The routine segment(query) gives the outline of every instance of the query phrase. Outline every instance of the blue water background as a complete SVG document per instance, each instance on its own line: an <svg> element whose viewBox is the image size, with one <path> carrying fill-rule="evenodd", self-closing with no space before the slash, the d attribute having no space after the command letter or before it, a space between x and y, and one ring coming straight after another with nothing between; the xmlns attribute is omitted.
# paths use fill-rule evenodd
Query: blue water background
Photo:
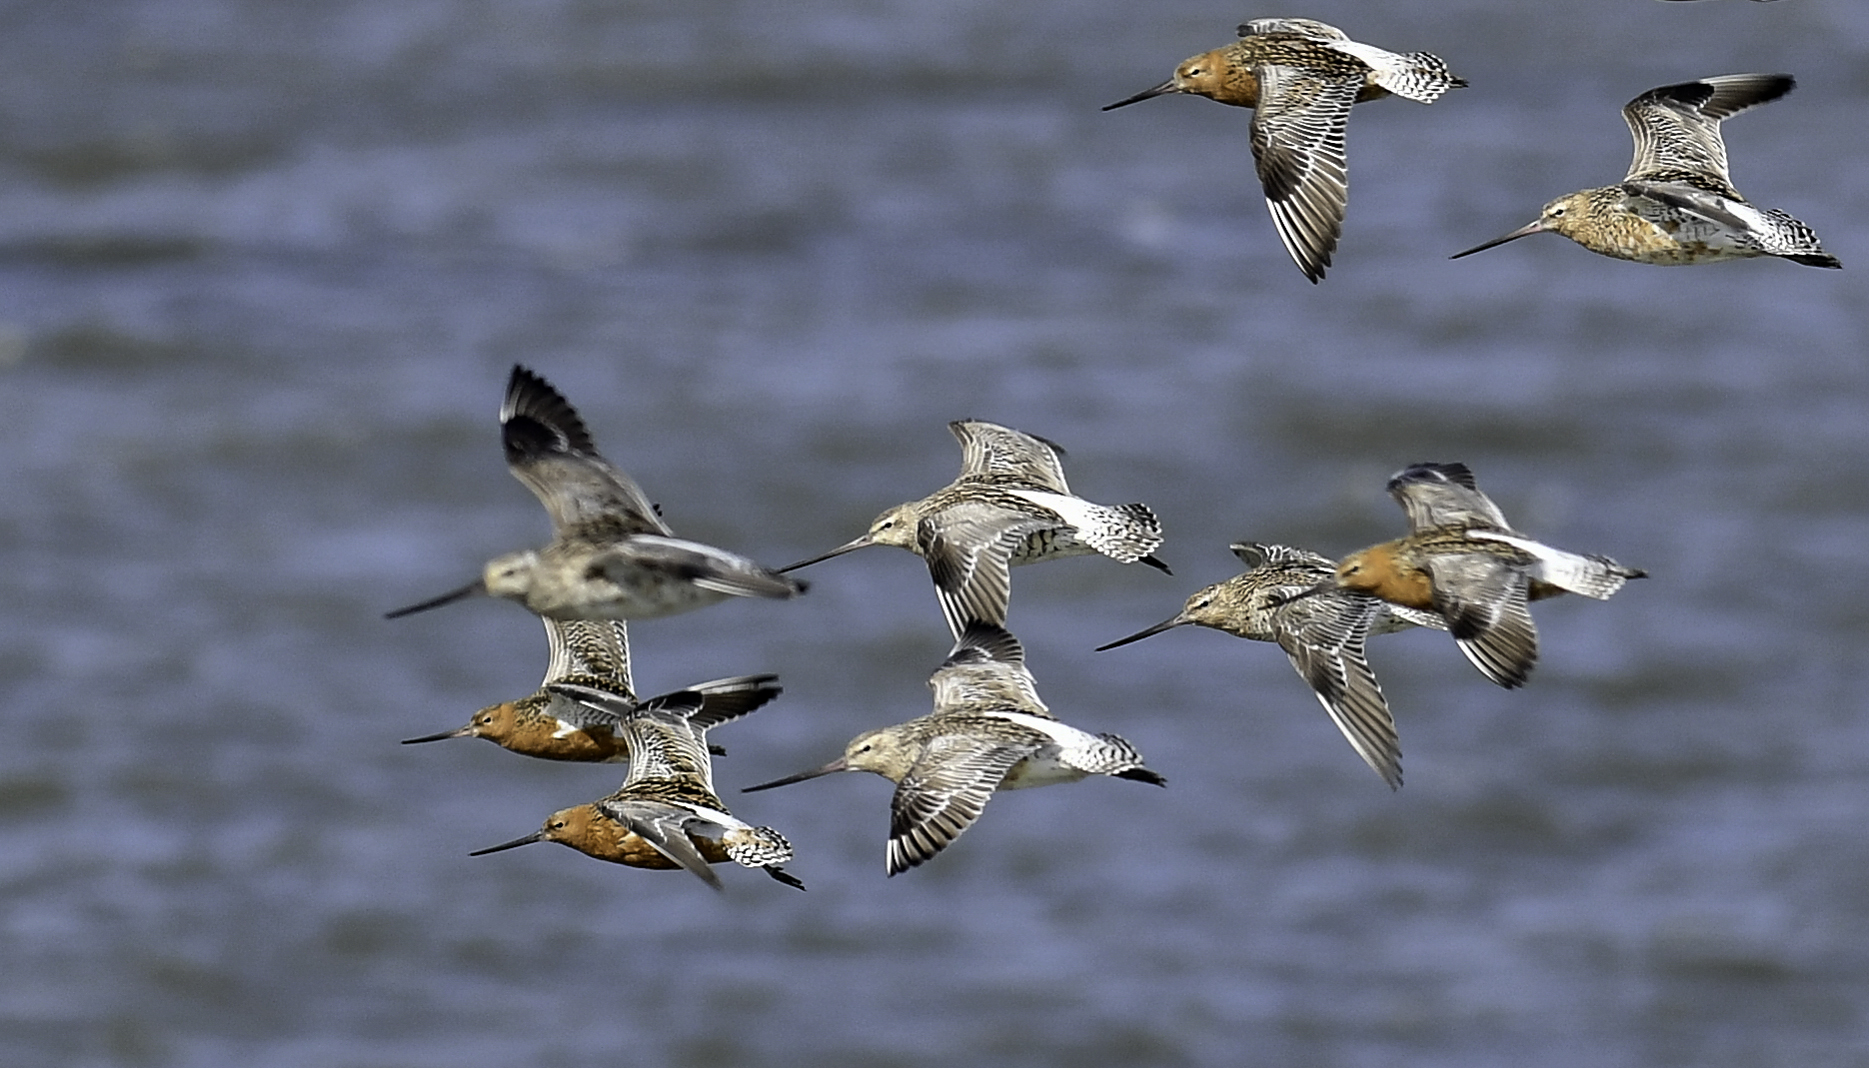
<svg viewBox="0 0 1869 1068"><path fill-rule="evenodd" d="M1246 112L1176 97L1100 114L1261 11L1192 3L804 0L788 3L155 0L0 8L0 1057L7 1066L466 1068L473 1066L1305 1066L1822 1068L1869 1065L1869 750L1863 548L1869 529L1869 9L1858 1L1318 0L1306 13L1387 48L1435 50L1473 84L1430 108L1393 100L1358 108L1350 127L1352 202L1336 266L1313 288L1279 249L1251 171ZM616 769L533 763L477 741L398 747L536 685L545 643L520 608L484 601L389 624L382 611L463 582L486 557L545 538L543 513L502 467L493 416L514 361L555 381L681 533L781 564L849 540L879 511L953 477L950 418L992 418L1065 444L1074 488L1097 501L1147 500L1164 519L1174 577L1088 558L1017 571L1012 619L1047 702L1073 724L1133 739L1171 787L1106 780L998 797L964 839L922 870L884 879L888 784L848 775L742 798L736 788L824 762L859 730L921 714L947 641L920 562L880 548L821 565L801 601L729 604L632 628L645 693L737 672L779 671L786 696L716 736L728 804L792 838L805 895L736 868L718 897L687 876L605 866L553 845L468 858L616 785ZM1537 606L1545 655L1524 691L1493 688L1439 635L1416 631L1372 643L1402 734L1408 785L1393 795L1353 756L1275 648L1189 628L1103 655L1091 648L1170 615L1196 586L1233 574L1230 540L1284 540L1335 555L1400 531L1382 480L1408 461L1464 459L1520 529L1652 572L1606 604L1571 597ZM1619 105L1651 85L1752 69L1794 72L1797 92L1727 125L1739 188L1812 224L1849 269L1832 273L1769 260L1682 270L1622 264L1542 236L1452 263L1446 255L1525 223L1550 196L1618 178L1629 156Z"/></svg>

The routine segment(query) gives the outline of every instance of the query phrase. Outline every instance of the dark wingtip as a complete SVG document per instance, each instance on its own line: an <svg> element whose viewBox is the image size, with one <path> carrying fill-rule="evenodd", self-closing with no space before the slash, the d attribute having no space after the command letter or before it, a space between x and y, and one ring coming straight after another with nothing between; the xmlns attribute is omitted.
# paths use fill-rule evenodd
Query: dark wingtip
<svg viewBox="0 0 1869 1068"><path fill-rule="evenodd" d="M1145 564L1160 571L1165 574L1174 575L1168 565L1152 554L1140 558L1138 562Z"/></svg>
<svg viewBox="0 0 1869 1068"><path fill-rule="evenodd" d="M595 443L580 416L563 395L541 376L522 365L515 364L510 375L501 414L502 440L509 462L540 452L566 450L588 454L595 454Z"/></svg>
<svg viewBox="0 0 1869 1068"><path fill-rule="evenodd" d="M1150 769L1143 767L1134 767L1115 773L1114 777L1156 785L1165 788L1168 784L1164 777Z"/></svg>

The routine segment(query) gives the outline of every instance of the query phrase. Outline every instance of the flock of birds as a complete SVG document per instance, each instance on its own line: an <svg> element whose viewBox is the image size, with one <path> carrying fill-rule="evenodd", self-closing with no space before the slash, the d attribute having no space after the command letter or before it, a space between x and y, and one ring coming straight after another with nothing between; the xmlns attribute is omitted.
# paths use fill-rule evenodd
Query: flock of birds
<svg viewBox="0 0 1869 1068"><path fill-rule="evenodd" d="M545 505L555 532L549 545L492 559L474 583L389 614L393 618L482 594L517 601L543 620L551 655L544 681L533 695L483 708L465 726L408 743L474 736L538 759L629 764L622 786L606 798L554 812L537 831L474 855L550 840L606 861L650 869L685 869L719 890L711 865L731 860L803 890L783 866L794 853L780 832L733 817L713 785L708 730L760 708L781 693L773 674L726 677L646 699L633 693L626 622L690 611L731 597L794 598L806 587L787 573L871 545L902 547L925 560L954 647L930 678L931 713L857 735L837 760L745 790L750 793L841 771L871 771L895 782L885 865L890 876L930 860L977 820L994 791L1073 782L1095 774L1166 785L1125 738L1066 725L1043 702L1008 623L1012 566L1092 553L1160 569L1161 524L1146 504L1098 505L1071 492L1055 444L982 420L949 424L963 451L960 477L930 495L884 510L863 534L819 556L776 570L722 549L676 537L632 479L601 457L576 409L539 375L516 365L499 416L508 469ZM1642 572L1601 556L1558 550L1515 530L1462 463L1414 463L1386 484L1407 517L1408 534L1335 560L1298 547L1242 542L1230 546L1247 570L1194 593L1175 616L1100 648L1106 651L1189 623L1279 645L1356 753L1393 789L1402 783L1395 721L1364 652L1368 636L1419 626L1446 631L1483 676L1506 689L1526 683L1539 653L1529 602L1568 592L1605 600ZM1167 94L1191 94L1254 110L1250 142L1277 233L1307 279L1321 281L1338 241L1348 194L1343 134L1353 104L1394 94L1427 104L1465 83L1429 52L1395 53L1353 41L1335 27L1303 18L1268 18L1242 24L1239 41L1185 60L1170 79L1104 110ZM1782 211L1754 207L1732 186L1719 123L1792 90L1788 74L1729 74L1647 90L1623 108L1636 148L1623 181L1554 198L1533 222L1460 254L1466 256L1538 232L1558 233L1602 255L1665 266L1772 255L1815 267L1839 268L1809 227Z"/></svg>
<svg viewBox="0 0 1869 1068"><path fill-rule="evenodd" d="M606 798L554 812L537 831L473 855L549 840L633 868L686 869L719 890L711 865L731 860L803 889L783 868L793 849L780 832L733 817L714 787L707 731L766 705L781 692L770 673L723 678L643 700L632 689L627 622L690 611L732 596L786 599L806 590L789 572L869 545L897 545L924 559L955 645L929 679L934 705L929 715L858 734L838 759L811 770L745 789L751 793L839 771L871 771L895 782L885 864L889 876L926 862L971 826L995 791L1075 782L1095 773L1165 786L1131 743L1116 734L1087 732L1058 720L1040 697L1017 638L1007 629L1012 566L1090 553L1169 571L1153 554L1163 541L1159 520L1145 504L1101 505L1070 492L1059 447L1041 438L981 420L950 423L963 451L962 473L945 488L882 512L864 534L824 554L775 571L727 550L676 538L635 482L601 456L577 411L541 376L515 365L499 415L508 469L545 505L555 532L546 547L495 557L472 584L388 614L392 619L481 594L517 601L542 618L551 654L545 677L536 693L482 709L459 729L408 740L410 744L473 736L538 759L629 764L622 786ZM1235 544L1246 573L1194 593L1180 614L1103 648L1107 650L1190 622L1280 645L1358 755L1392 787L1401 785L1400 751L1393 718L1364 653L1366 636L1418 625L1448 631L1475 667L1501 687L1522 686L1536 661L1538 642L1527 603L1568 591L1603 600L1641 573L1607 558L1557 550L1514 530L1461 463L1422 463L1401 470L1387 485L1409 519L1408 535L1351 554L1339 561L1285 545Z"/></svg>
<svg viewBox="0 0 1869 1068"><path fill-rule="evenodd" d="M1430 105L1451 89L1467 86L1439 57L1427 52L1396 53L1351 40L1338 28L1301 17L1252 20L1238 27L1239 41L1187 59L1160 85L1105 107L1106 111L1166 94L1190 94L1254 110L1249 134L1256 168L1276 230L1288 253L1310 281L1321 282L1339 240L1348 197L1345 131L1353 104L1394 95ZM1556 232L1602 255L1656 265L1683 265L1762 256L1782 257L1809 266L1840 268L1811 228L1783 211L1754 207L1731 184L1720 121L1786 95L1796 82L1785 74L1734 74L1659 87L1640 94L1622 109L1636 146L1632 163L1621 183L1569 193L1550 201L1532 223L1452 257L1466 256L1533 233Z"/></svg>

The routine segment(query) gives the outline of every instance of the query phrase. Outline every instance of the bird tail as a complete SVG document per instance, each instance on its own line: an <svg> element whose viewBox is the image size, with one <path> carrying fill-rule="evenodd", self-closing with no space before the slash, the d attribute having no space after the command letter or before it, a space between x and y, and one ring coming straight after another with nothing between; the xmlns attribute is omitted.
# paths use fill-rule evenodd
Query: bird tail
<svg viewBox="0 0 1869 1068"><path fill-rule="evenodd" d="M1160 786L1166 786L1165 778L1144 766L1142 756L1132 743L1118 735L1110 733L1101 733L1094 736L1100 744L1087 751L1072 755L1072 762L1089 771L1126 779L1146 782Z"/></svg>
<svg viewBox="0 0 1869 1068"><path fill-rule="evenodd" d="M1807 225L1783 211L1771 208L1763 213L1771 224L1760 243L1764 251L1805 265L1835 269L1842 267L1838 259L1824 250L1815 232Z"/></svg>
<svg viewBox="0 0 1869 1068"><path fill-rule="evenodd" d="M1161 523L1150 508L1140 502L1110 507L1098 506L1088 522L1079 527L1078 537L1101 553L1125 563L1133 563L1148 557L1162 542Z"/></svg>
<svg viewBox="0 0 1869 1068"><path fill-rule="evenodd" d="M1432 104L1451 88L1465 87L1468 83L1451 72L1444 60L1429 52L1393 53L1373 46L1351 41L1333 41L1331 47L1360 59L1370 67L1376 84L1394 94L1425 104Z"/></svg>
<svg viewBox="0 0 1869 1068"><path fill-rule="evenodd" d="M784 836L769 827L748 827L731 829L721 837L721 843L728 857L743 866L767 868L789 861L793 855L792 846Z"/></svg>
<svg viewBox="0 0 1869 1068"><path fill-rule="evenodd" d="M1646 571L1624 566L1607 557L1596 555L1585 556L1552 550L1551 555L1541 558L1534 578L1572 592L1598 599L1607 599L1619 590L1629 579L1646 577Z"/></svg>

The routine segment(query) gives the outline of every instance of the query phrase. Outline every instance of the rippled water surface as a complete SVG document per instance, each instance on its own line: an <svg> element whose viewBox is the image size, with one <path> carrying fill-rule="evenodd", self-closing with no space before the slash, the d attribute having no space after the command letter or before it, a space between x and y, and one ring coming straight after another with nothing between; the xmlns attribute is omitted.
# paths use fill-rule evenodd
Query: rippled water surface
<svg viewBox="0 0 1869 1068"><path fill-rule="evenodd" d="M0 1061L10 1066L1232 1066L1860 1066L1869 1064L1869 742L1861 549L1868 528L1869 10L1856 0L1666 4L1642 0L1321 0L1306 11L1377 45L1437 51L1473 84L1430 108L1383 100L1351 122L1352 206L1335 268L1313 288L1279 249L1251 172L1246 112L1176 97L1100 114L1260 12L1206 4L1032 3L148 2L11 5L0 12L0 715ZM1133 739L1171 788L1108 780L998 797L969 835L925 868L884 879L888 783L853 774L741 798L736 788L824 762L859 730L920 715L947 641L920 562L881 548L820 565L796 603L733 603L632 628L640 689L776 670L787 695L716 737L728 803L793 839L804 895L737 868L718 897L687 876L605 866L555 846L468 858L616 785L616 769L531 762L478 742L398 747L536 685L545 645L523 610L484 600L390 624L381 612L465 581L488 555L544 539L543 513L502 468L493 415L514 361L555 381L680 532L782 564L849 540L882 508L944 484L959 460L945 421L986 417L1063 442L1075 490L1101 502L1148 501L1164 519L1174 577L1088 558L1018 571L1012 617L1048 703L1076 725ZM1189 628L1102 655L1091 648L1170 615L1192 589L1234 573L1230 540L1285 540L1335 555L1400 531L1385 476L1425 459L1464 459L1522 530L1651 571L1612 601L1539 604L1545 656L1524 691L1490 687L1439 634L1385 636L1371 651L1401 725L1408 785L1392 795L1345 746L1275 648ZM1618 263L1544 236L1451 263L1446 255L1526 222L1551 195L1619 177L1629 155L1618 106L1649 86L1748 69L1794 72L1797 92L1727 125L1739 188L1814 225L1846 271L1761 261L1677 271Z"/></svg>

